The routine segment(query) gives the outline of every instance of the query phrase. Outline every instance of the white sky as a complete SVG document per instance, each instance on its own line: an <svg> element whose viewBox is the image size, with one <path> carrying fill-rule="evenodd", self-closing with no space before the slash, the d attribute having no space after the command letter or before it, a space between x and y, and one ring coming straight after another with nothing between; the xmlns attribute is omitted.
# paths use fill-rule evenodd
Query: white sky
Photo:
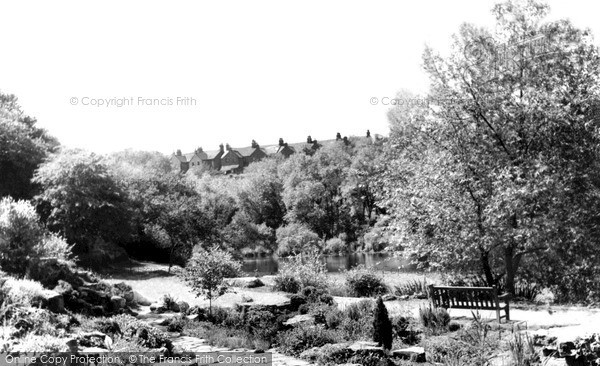
<svg viewBox="0 0 600 366"><path fill-rule="evenodd" d="M0 1L0 91L17 95L26 112L33 116L65 145L100 152L114 151L129 148L170 153L179 148L186 152L200 146L207 150L216 149L220 142L247 147L253 138L264 145L277 143L279 136L290 142L303 142L308 134L317 139L332 139L338 131L345 135L363 135L368 128L374 133L387 133L387 106L370 104L370 97L393 97L399 89L421 92L427 89L427 78L421 68L421 54L426 43L442 50L450 44L450 37L464 21L490 26L494 23L490 11L495 1L486 0L364 1L151 1ZM600 40L599 7L591 0L550 0L553 18L570 18L578 27L590 27ZM140 106L138 98L172 98L174 105L178 96L196 98L197 106ZM92 98L124 98L134 97L132 105L119 108L80 105ZM69 102L73 96L79 99L75 107Z"/></svg>

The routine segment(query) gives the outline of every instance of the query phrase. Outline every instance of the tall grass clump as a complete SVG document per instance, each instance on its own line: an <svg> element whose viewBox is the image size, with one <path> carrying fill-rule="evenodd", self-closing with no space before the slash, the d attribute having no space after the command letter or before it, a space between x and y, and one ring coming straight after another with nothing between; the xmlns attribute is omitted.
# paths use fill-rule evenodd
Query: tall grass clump
<svg viewBox="0 0 600 366"><path fill-rule="evenodd" d="M398 296L403 296L424 295L428 296L429 290L429 285L424 277L423 280L413 279L399 285L395 286L394 293Z"/></svg>
<svg viewBox="0 0 600 366"><path fill-rule="evenodd" d="M446 309L439 307L435 307L431 304L428 306L423 306L419 308L419 318L423 327L427 329L434 334L438 334L442 332L447 330L450 322L450 316Z"/></svg>
<svg viewBox="0 0 600 366"><path fill-rule="evenodd" d="M308 252L288 258L280 264L278 273L274 280L274 289L280 291L292 293L297 293L307 287L313 287L319 289L327 289L326 266L319 256L317 252Z"/></svg>

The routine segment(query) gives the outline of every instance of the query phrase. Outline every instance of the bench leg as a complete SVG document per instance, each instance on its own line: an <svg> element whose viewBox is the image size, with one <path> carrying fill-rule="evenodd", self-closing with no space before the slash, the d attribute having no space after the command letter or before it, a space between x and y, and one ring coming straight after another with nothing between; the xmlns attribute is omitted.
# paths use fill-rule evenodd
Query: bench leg
<svg viewBox="0 0 600 366"><path fill-rule="evenodd" d="M510 314L509 307L508 304L505 308L506 319L507 323L510 319Z"/></svg>
<svg viewBox="0 0 600 366"><path fill-rule="evenodd" d="M497 309L496 311L497 319L498 323L501 323L501 318L500 309Z"/></svg>

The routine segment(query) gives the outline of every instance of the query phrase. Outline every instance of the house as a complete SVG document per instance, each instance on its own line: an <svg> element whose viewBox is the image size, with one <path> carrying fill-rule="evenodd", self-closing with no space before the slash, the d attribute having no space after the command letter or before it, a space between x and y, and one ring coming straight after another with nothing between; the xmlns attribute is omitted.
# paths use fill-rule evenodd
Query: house
<svg viewBox="0 0 600 366"><path fill-rule="evenodd" d="M221 166L220 171L226 174L235 173L241 173L244 167L244 157L236 150L232 149L228 143L226 146L226 152L222 155L221 160Z"/></svg>
<svg viewBox="0 0 600 366"><path fill-rule="evenodd" d="M270 145L262 147L253 139L250 147L233 148L227 143L225 148L222 143L219 146L219 150L205 151L201 148L196 149L193 153L182 154L180 149L171 157L174 164L180 168L180 171L184 173L191 168L198 167L202 165L206 168L221 172L225 174L235 174L242 173L244 168L253 163L261 160L267 157L278 157L287 158L296 153L304 153L308 155L312 155L320 148L327 145L339 143L350 144L351 140L344 136L343 138L338 131L335 139L318 141L310 136L307 137L306 142L296 143L287 143L280 137L277 145ZM367 129L366 140L373 141L369 130ZM375 135L375 139L381 138L379 135ZM364 137L357 139L365 139Z"/></svg>

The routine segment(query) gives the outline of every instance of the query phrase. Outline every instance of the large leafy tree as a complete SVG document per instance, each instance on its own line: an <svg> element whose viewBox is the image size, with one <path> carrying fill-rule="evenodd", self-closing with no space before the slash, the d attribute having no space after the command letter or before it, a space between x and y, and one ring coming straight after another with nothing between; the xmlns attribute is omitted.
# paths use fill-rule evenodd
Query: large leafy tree
<svg viewBox="0 0 600 366"><path fill-rule="evenodd" d="M36 126L37 121L30 117L26 116L19 105L15 96L0 93L0 196L11 196L18 199L28 199L33 196L35 189L31 181L35 170L49 154L55 150L58 145L57 140L47 134L45 130Z"/></svg>
<svg viewBox="0 0 600 366"><path fill-rule="evenodd" d="M513 292L518 272L535 274L540 282L549 281L544 264L553 264L555 282L567 270L582 273L598 268L599 186L598 154L600 121L594 111L599 104L599 81L600 59L588 31L579 30L567 21L543 22L549 7L534 1L507 2L495 6L497 25L495 33L464 24L456 37L452 54L444 58L427 48L424 54L424 64L432 82L427 105L401 105L390 112L391 138L386 196L396 218L393 228L399 231L415 251L434 265L457 270L479 269L489 284L495 284L502 278L508 290Z"/></svg>
<svg viewBox="0 0 600 366"><path fill-rule="evenodd" d="M35 199L42 218L50 229L63 235L69 243L74 244L74 253L85 253L89 251L94 243L99 239L109 242L118 243L128 239L130 234L129 205L124 189L114 178L110 173L102 157L80 150L65 150L60 151L47 161L36 171L33 181L41 186L42 191Z"/></svg>

